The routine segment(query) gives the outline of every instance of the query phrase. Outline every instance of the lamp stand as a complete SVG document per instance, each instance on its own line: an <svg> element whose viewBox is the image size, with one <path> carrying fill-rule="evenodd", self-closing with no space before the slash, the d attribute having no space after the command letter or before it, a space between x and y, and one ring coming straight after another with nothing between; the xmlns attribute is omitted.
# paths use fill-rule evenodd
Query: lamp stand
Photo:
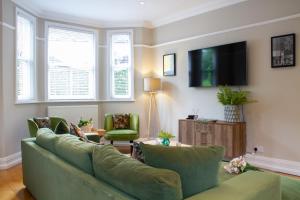
<svg viewBox="0 0 300 200"><path fill-rule="evenodd" d="M151 119L152 115L151 117L152 114L153 104L155 105L155 92L149 92L150 97L149 98L149 105L148 120L148 138L150 138L150 133Z"/></svg>

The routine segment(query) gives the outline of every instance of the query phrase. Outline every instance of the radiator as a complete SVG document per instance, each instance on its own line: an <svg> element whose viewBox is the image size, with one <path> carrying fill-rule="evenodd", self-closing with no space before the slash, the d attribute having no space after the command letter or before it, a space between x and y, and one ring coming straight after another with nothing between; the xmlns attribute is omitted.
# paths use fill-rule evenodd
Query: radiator
<svg viewBox="0 0 300 200"><path fill-rule="evenodd" d="M80 119L81 118L85 119L89 119L91 118L93 119L94 127L97 128L99 127L98 109L98 105L80 105L78 106L48 106L48 116L54 116L61 117L67 120L68 123L72 122L73 123L77 125Z"/></svg>

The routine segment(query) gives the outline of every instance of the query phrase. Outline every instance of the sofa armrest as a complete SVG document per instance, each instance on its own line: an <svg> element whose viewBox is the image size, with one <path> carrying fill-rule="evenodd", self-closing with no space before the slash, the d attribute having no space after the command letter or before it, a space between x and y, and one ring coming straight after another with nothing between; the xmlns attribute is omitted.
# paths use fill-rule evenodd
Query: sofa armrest
<svg viewBox="0 0 300 200"><path fill-rule="evenodd" d="M109 131L113 129L113 115L111 114L105 114L104 129L107 131Z"/></svg>
<svg viewBox="0 0 300 200"><path fill-rule="evenodd" d="M221 200L219 199L226 200L281 200L280 176L274 174L263 172L253 171L249 171L245 173L237 176L229 180L222 183L216 187L188 198L186 200Z"/></svg>
<svg viewBox="0 0 300 200"><path fill-rule="evenodd" d="M39 128L38 127L38 126L34 121L33 119L28 119L27 121L29 132L31 137L36 137L37 132Z"/></svg>
<svg viewBox="0 0 300 200"><path fill-rule="evenodd" d="M139 134L139 115L137 114L130 114L130 129L133 130L137 131Z"/></svg>

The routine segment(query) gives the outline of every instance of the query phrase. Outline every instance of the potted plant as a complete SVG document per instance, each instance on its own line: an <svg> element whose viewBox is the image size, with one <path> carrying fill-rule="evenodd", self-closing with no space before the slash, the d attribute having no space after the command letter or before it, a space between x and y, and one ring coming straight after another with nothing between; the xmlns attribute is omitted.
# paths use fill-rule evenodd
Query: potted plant
<svg viewBox="0 0 300 200"><path fill-rule="evenodd" d="M91 132L93 127L93 121L91 117L89 120L86 120L81 118L78 124L78 127L84 132Z"/></svg>
<svg viewBox="0 0 300 200"><path fill-rule="evenodd" d="M241 106L248 103L254 102L253 100L249 100L249 93L248 91L240 90L235 91L228 87L220 87L217 96L218 99L221 104L224 105L224 111L225 121L230 122L241 122L241 114L240 109L241 111Z"/></svg>
<svg viewBox="0 0 300 200"><path fill-rule="evenodd" d="M161 130L158 135L159 138L162 139L162 145L167 146L169 146L170 142L170 139L176 137L170 133L166 132L162 130Z"/></svg>

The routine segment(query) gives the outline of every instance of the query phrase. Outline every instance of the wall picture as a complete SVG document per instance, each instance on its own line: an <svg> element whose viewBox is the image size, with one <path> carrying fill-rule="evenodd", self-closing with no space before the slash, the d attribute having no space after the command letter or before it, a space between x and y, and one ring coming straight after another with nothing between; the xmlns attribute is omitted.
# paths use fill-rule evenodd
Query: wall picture
<svg viewBox="0 0 300 200"><path fill-rule="evenodd" d="M163 56L163 75L166 76L175 76L176 74L176 55L175 53L173 54L168 54Z"/></svg>
<svg viewBox="0 0 300 200"><path fill-rule="evenodd" d="M296 62L295 51L295 34L287 34L289 35L284 35L272 37L271 40L271 58L272 68L285 67L295 66Z"/></svg>

